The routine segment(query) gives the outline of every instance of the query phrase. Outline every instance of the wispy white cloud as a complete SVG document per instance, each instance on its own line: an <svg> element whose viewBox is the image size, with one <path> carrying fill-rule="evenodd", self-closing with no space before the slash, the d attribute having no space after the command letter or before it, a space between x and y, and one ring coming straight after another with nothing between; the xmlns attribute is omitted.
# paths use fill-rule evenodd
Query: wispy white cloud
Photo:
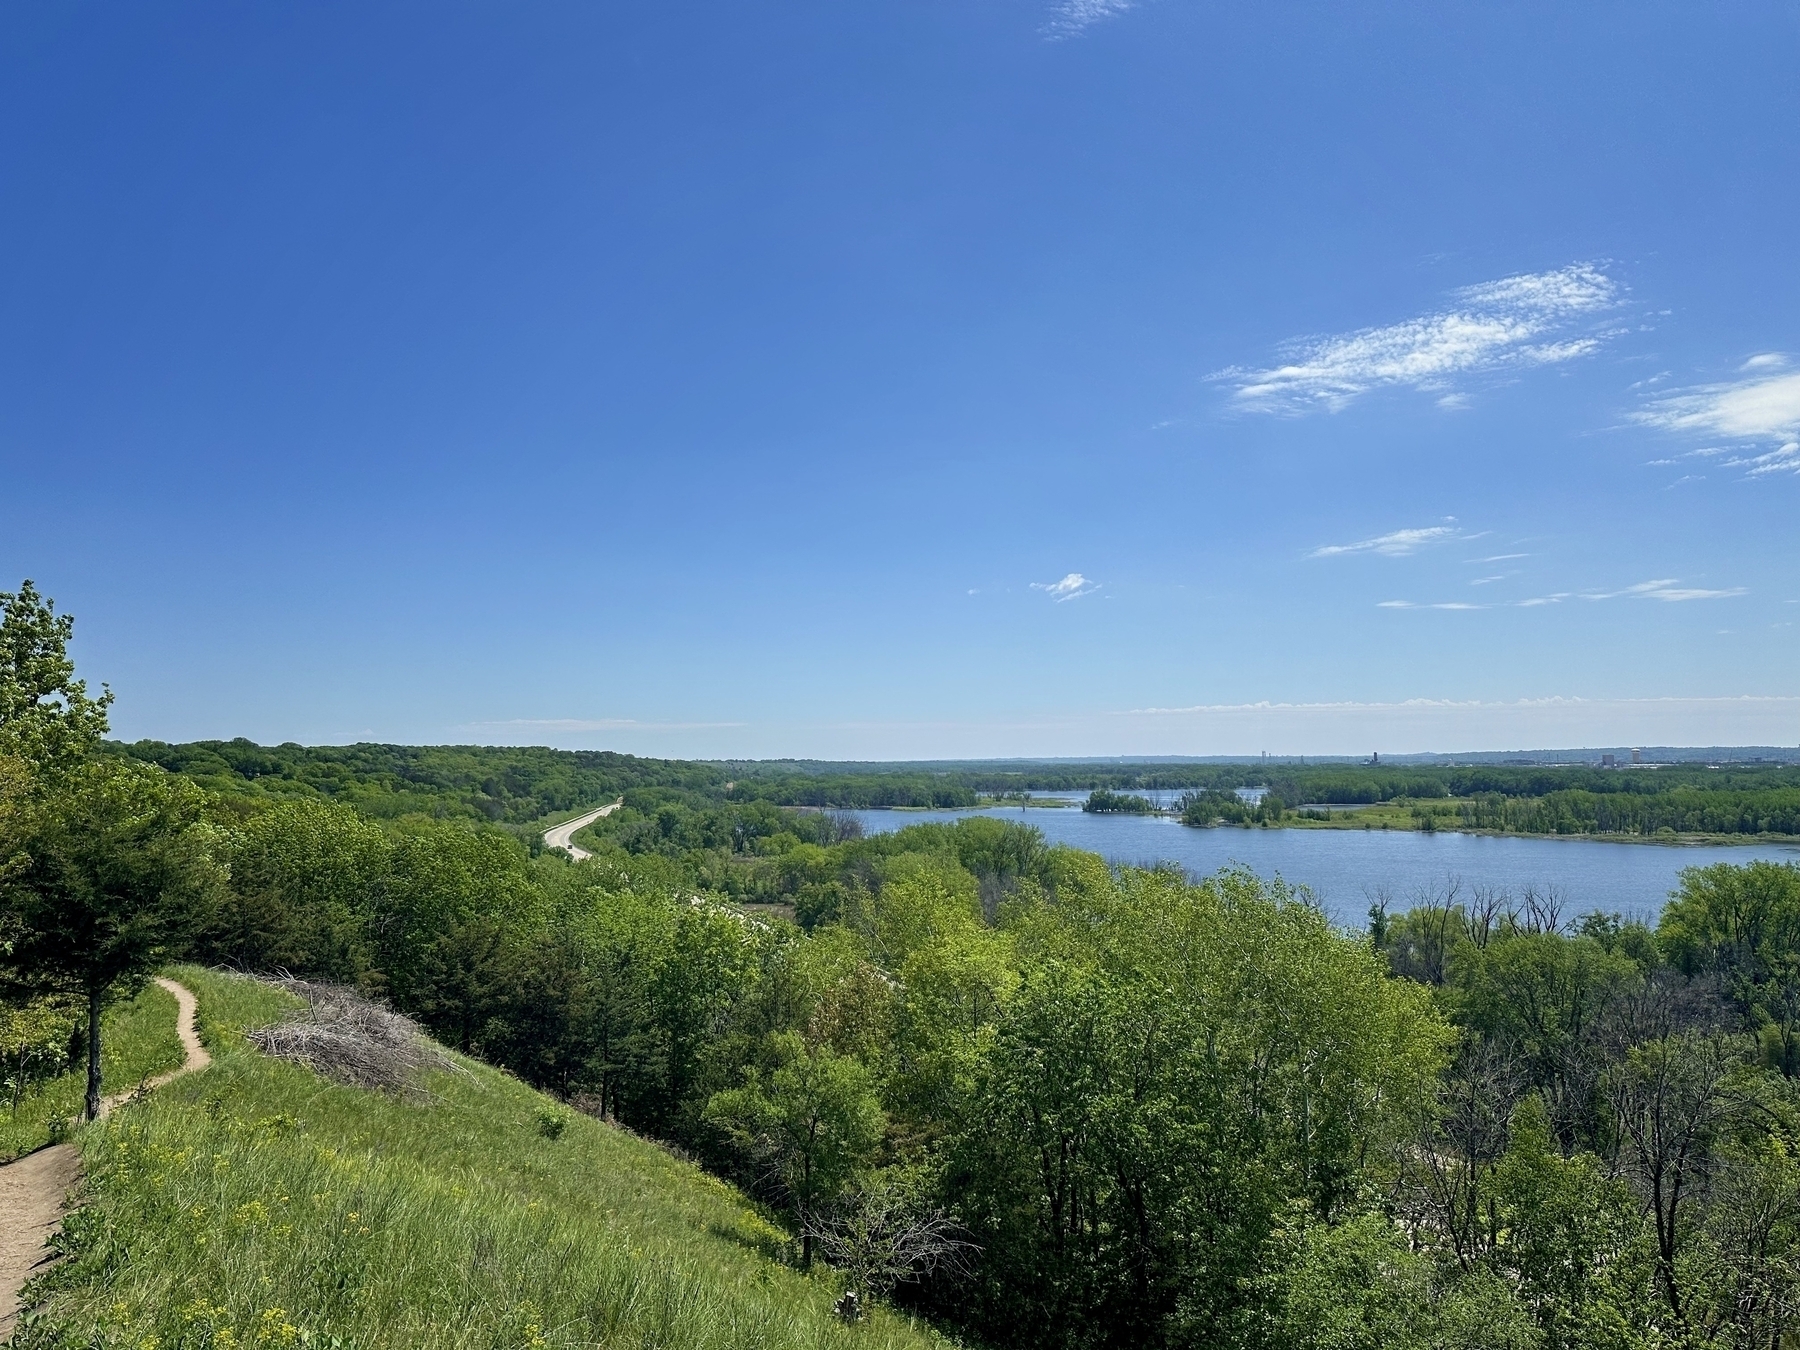
<svg viewBox="0 0 1800 1350"><path fill-rule="evenodd" d="M1743 468L1749 477L1786 472L1800 473L1800 372L1786 372L1787 358L1775 352L1752 356L1741 368L1741 379L1677 391L1654 401L1648 408L1636 414L1635 421L1671 432L1731 437L1745 443L1738 446L1708 446L1689 453L1715 459L1724 467Z"/></svg>
<svg viewBox="0 0 1800 1350"><path fill-rule="evenodd" d="M1053 8L1042 32L1053 41L1077 36L1094 24L1121 14L1135 7L1136 0L1061 0Z"/></svg>
<svg viewBox="0 0 1800 1350"><path fill-rule="evenodd" d="M1071 572L1059 581L1051 583L1030 583L1032 589L1043 591L1058 603L1079 599L1098 591L1101 584L1090 580L1078 572Z"/></svg>
<svg viewBox="0 0 1800 1350"><path fill-rule="evenodd" d="M1664 578L1650 580L1610 591L1556 592L1515 601L1480 604L1461 602L1422 603L1405 600L1388 600L1379 602L1377 607L1401 610L1472 610L1509 607L1532 608L1553 605L1575 598L1598 602L1622 598L1678 602L1731 598L1748 594L1747 589L1742 587L1712 589L1682 586L1678 579ZM1480 585L1503 579L1495 577L1474 580L1469 584Z"/></svg>
<svg viewBox="0 0 1800 1350"><path fill-rule="evenodd" d="M1453 522L1437 526L1396 530L1387 534L1347 544L1321 546L1310 551L1306 557L1315 558L1371 553L1389 557L1406 556L1430 545L1462 537L1462 532Z"/></svg>
<svg viewBox="0 0 1800 1350"><path fill-rule="evenodd" d="M1581 598L1592 601L1600 601L1618 598L1648 599L1668 602L1678 602L1736 597L1748 593L1745 587L1714 589L1682 587L1677 579L1655 579L1611 591L1591 591L1581 593Z"/></svg>
<svg viewBox="0 0 1800 1350"><path fill-rule="evenodd" d="M1465 560L1472 563L1492 563L1526 558L1531 554L1518 552L1495 555L1491 555L1487 557Z"/></svg>
<svg viewBox="0 0 1800 1350"><path fill-rule="evenodd" d="M1578 321L1613 305L1620 287L1596 265L1583 263L1547 272L1515 276L1455 291L1455 306L1396 324L1290 343L1286 363L1265 369L1229 368L1213 377L1233 382L1235 402L1250 410L1297 413L1340 409L1361 395L1381 387L1406 386L1422 390L1439 390L1456 377L1513 366L1562 363L1596 351L1604 334L1560 335ZM1455 391L1439 399L1440 407L1460 407Z"/></svg>

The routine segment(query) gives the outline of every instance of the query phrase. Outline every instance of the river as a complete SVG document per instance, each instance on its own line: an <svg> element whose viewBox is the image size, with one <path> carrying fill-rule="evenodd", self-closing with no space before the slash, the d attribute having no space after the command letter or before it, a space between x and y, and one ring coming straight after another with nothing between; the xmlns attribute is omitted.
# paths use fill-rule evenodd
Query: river
<svg viewBox="0 0 1800 1350"><path fill-rule="evenodd" d="M1755 859L1800 863L1800 845L1765 843L1734 845L1661 845L1543 837L1501 837L1463 833L1332 829L1190 828L1166 817L1088 814L1076 808L1005 808L967 811L874 810L851 812L871 834L929 821L949 822L981 814L1038 827L1049 841L1088 850L1125 865L1170 861L1196 874L1208 874L1237 863L1311 888L1335 923L1362 927L1372 898L1385 893L1393 910L1403 909L1420 893L1441 892L1453 878L1466 896L1479 885L1519 898L1529 886L1541 894L1554 887L1567 917L1600 910L1653 921L1684 868L1722 862L1742 863Z"/></svg>

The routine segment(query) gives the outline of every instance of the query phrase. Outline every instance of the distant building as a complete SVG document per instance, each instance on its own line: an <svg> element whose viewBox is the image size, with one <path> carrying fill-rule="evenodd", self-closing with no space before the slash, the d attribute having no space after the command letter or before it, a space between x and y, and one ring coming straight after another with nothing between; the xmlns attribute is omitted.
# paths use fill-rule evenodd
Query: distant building
<svg viewBox="0 0 1800 1350"><path fill-rule="evenodd" d="M1617 763L1616 756L1610 752L1602 755L1601 764L1602 768L1611 768L1616 767Z"/></svg>
<svg viewBox="0 0 1800 1350"><path fill-rule="evenodd" d="M1640 748L1633 748L1631 752L1631 761L1634 765L1643 763L1642 752Z"/></svg>

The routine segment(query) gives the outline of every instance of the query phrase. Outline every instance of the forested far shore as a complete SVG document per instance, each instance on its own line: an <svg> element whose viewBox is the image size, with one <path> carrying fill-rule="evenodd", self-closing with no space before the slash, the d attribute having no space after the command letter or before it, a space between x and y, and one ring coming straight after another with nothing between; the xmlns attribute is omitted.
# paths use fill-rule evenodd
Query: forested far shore
<svg viewBox="0 0 1800 1350"><path fill-rule="evenodd" d="M337 747L261 746L242 739L173 745L160 742L107 743L106 752L152 763L187 777L225 800L312 798L340 801L384 820L416 815L487 820L528 832L548 816L610 801L632 790L660 792L689 805L730 802L830 810L897 808L966 809L993 802L1022 803L1036 793L1098 792L1103 800L1187 793L1179 809L1191 823L1293 823L1332 807L1395 806L1384 818L1391 828L1455 828L1524 834L1800 836L1800 766L1725 762L1611 768L1497 765L1433 766L1249 764L971 765L865 771L857 765L796 767L781 761L729 764L644 758L615 752L467 746L424 747L364 744ZM1238 788L1266 788L1263 804L1237 801Z"/></svg>

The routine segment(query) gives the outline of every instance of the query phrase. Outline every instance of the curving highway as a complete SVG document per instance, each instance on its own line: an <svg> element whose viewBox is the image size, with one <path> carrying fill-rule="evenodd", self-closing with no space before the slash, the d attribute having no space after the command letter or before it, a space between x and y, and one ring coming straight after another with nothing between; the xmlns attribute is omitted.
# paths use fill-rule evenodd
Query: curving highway
<svg viewBox="0 0 1800 1350"><path fill-rule="evenodd" d="M547 829L542 837L545 848L561 850L578 862L591 857L591 853L574 845L572 839L573 833L616 810L622 803L622 799Z"/></svg>

